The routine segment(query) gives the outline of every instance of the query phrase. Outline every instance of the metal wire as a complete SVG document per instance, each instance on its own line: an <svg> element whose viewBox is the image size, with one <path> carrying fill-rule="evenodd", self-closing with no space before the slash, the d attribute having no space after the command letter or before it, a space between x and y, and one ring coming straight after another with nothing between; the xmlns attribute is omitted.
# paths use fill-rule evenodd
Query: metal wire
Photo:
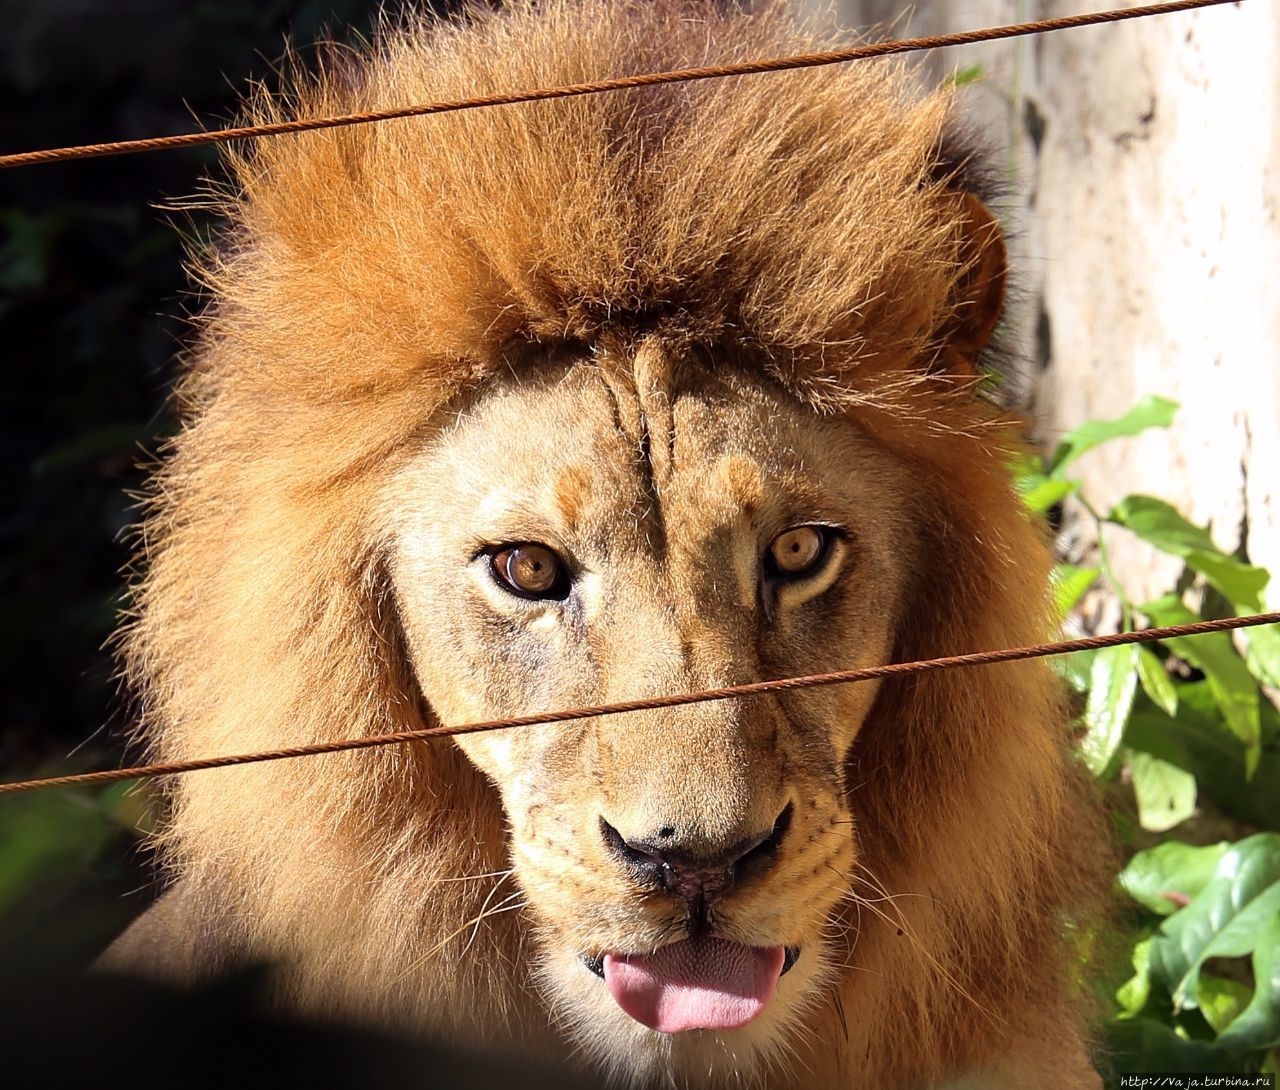
<svg viewBox="0 0 1280 1090"><path fill-rule="evenodd" d="M1000 663L1128 644L1150 642L1280 622L1280 611L1242 617L1220 619L1015 648L993 650L919 661L763 681L701 691L451 726L438 726L367 737L324 742L265 751L21 781L0 784L0 795L60 787L95 785L133 779L144 779L261 762L367 748L472 733L556 723L719 700L857 682L944 669Z"/></svg>
<svg viewBox="0 0 1280 1090"><path fill-rule="evenodd" d="M681 82L808 68L903 53L983 42L1161 15L1230 3L1240 0L1176 0L1172 2L1076 15L941 35L868 44L845 49L725 65L699 67L609 79L571 85L521 91L320 118L303 119L186 134L22 152L0 156L0 170L49 163L188 147L474 109L572 97Z"/></svg>
<svg viewBox="0 0 1280 1090"><path fill-rule="evenodd" d="M949 34L862 45L846 49L727 65L700 67L391 109L186 134L25 152L0 156L0 169L72 160L188 147L480 108L572 97L680 82L808 68L922 50L983 42L1192 10L1240 0L1178 0L1174 2L1111 10ZM703 691L453 726L441 726L250 753L29 780L0 784L0 794L14 794L48 788L91 785L146 778L493 730L538 725L837 684L844 684L932 670L998 663L1280 622L1280 612L1126 633L823 674L772 680Z"/></svg>

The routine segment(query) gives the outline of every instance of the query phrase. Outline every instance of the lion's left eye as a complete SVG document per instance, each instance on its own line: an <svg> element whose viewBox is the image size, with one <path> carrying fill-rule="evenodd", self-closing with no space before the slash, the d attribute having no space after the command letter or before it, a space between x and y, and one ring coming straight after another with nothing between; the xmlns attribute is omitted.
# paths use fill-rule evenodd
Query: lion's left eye
<svg viewBox="0 0 1280 1090"><path fill-rule="evenodd" d="M766 564L773 575L788 579L798 579L812 574L822 565L829 552L833 533L829 528L818 526L801 526L786 531L771 541L766 558Z"/></svg>
<svg viewBox="0 0 1280 1090"><path fill-rule="evenodd" d="M563 561L550 549L534 542L504 548L492 554L490 562L495 579L508 591L522 597L536 599L564 599L569 592L569 576Z"/></svg>

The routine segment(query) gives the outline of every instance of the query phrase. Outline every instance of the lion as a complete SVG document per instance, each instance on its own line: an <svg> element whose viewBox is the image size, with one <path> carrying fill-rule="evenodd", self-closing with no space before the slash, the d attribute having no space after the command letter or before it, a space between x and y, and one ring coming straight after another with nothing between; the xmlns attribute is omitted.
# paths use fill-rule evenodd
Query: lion
<svg viewBox="0 0 1280 1090"><path fill-rule="evenodd" d="M1005 250L988 187L947 90L923 91L900 63L877 61L308 132L236 148L218 198L231 226L196 268L211 297L176 396L184 424L153 477L122 656L151 756L166 761L473 721L1035 642L1053 632L1045 533L1021 509L1009 479L1020 431L980 387L1005 296ZM171 885L105 956L106 966L191 982L251 960L271 963L273 1000L288 1009L565 1061L616 1087L1093 1087L1077 968L1099 889L1100 821L1069 744L1065 699L1045 659L424 741L177 777L157 846ZM445 22L407 18L279 96L258 95L253 120L343 113L833 46L774 6L750 12L703 0L521 0Z"/></svg>

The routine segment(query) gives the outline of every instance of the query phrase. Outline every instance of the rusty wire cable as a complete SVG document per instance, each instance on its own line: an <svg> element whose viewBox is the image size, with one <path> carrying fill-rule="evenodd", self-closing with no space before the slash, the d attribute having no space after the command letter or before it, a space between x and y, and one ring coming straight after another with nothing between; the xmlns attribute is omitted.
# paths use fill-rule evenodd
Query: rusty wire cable
<svg viewBox="0 0 1280 1090"><path fill-rule="evenodd" d="M185 134L23 152L0 156L0 170L48 163L189 147L481 108L572 97L681 82L809 68L897 54L984 42L1192 10L1241 0L1176 0L1166 3L1097 12L933 36L866 44L839 50L715 66L707 66L599 80L586 83L520 91L319 118L311 118Z"/></svg>
<svg viewBox="0 0 1280 1090"><path fill-rule="evenodd" d="M572 97L681 82L800 69L916 51L997 40L1217 6L1240 0L1174 0L1174 2L1111 10L949 34L868 44L845 49L719 66L707 66L376 111L135 140L41 150L0 156L0 170L63 161L188 147L495 106ZM1038 645L981 652L922 661L771 680L723 688L453 726L438 726L363 738L340 740L257 752L29 780L0 784L0 794L13 794L47 788L92 785L379 746L484 731L554 723L782 691L850 683L947 668L991 664L1280 622L1280 613L1270 613Z"/></svg>
<svg viewBox="0 0 1280 1090"><path fill-rule="evenodd" d="M1195 622L1173 626L909 662L749 683L697 692L664 696L451 726L436 726L373 736L309 744L264 751L20 781L0 784L0 795L60 787L95 785L131 779L144 779L204 770L496 730L555 723L719 700L864 681L952 668L993 664L1136 643L1151 642L1280 622L1280 612L1262 614Z"/></svg>

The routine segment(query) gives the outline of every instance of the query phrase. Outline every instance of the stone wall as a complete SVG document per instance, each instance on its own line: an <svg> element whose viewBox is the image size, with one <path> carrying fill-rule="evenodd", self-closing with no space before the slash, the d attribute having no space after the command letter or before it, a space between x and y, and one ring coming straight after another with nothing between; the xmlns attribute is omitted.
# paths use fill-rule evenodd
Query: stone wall
<svg viewBox="0 0 1280 1090"><path fill-rule="evenodd" d="M964 88L966 106L1002 156L1011 189L1009 220L1022 297L1014 310L1028 366L1014 395L1031 411L1046 448L1063 432L1088 419L1118 416L1145 394L1162 394L1182 403L1174 427L1096 450L1077 463L1085 492L1102 511L1128 492L1153 494L1174 503L1195 522L1210 525L1219 547L1246 550L1250 561L1280 572L1280 8L1271 0L1246 0L1240 4L935 53L923 62L933 78L978 64L982 79ZM902 0L840 0L835 15L847 27L881 24L894 36L940 32L1062 15L1106 6L1048 0L923 1L908 12ZM1136 601L1168 589L1181 567L1119 531L1110 537L1113 563ZM1280 603L1280 587L1271 588L1270 601Z"/></svg>

